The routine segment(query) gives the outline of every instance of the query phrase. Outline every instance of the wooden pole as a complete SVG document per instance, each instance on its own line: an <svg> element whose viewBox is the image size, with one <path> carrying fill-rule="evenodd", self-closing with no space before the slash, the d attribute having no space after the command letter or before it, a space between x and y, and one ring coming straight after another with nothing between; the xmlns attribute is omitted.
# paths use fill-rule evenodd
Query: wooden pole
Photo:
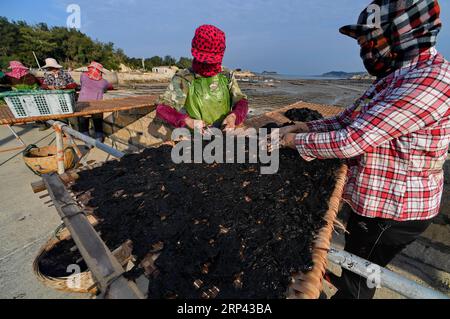
<svg viewBox="0 0 450 319"><path fill-rule="evenodd" d="M60 175L65 173L64 158L64 144L62 130L61 126L59 126L57 122L53 125L56 135L57 158L57 162L58 174L61 174Z"/></svg>
<svg viewBox="0 0 450 319"><path fill-rule="evenodd" d="M123 275L125 273L124 269L105 244L95 230L82 210L68 192L59 176L55 174L43 176L44 183L60 216L70 233L79 251L96 281L99 288L103 293L106 299L143 299L144 296L135 283L127 280Z"/></svg>
<svg viewBox="0 0 450 319"><path fill-rule="evenodd" d="M61 131L69 135L70 135L76 139L80 140L91 146L93 146L117 158L122 158L125 154L111 147L92 138L74 130L69 127L65 124L57 121L50 120L46 122L50 125L59 127Z"/></svg>
<svg viewBox="0 0 450 319"><path fill-rule="evenodd" d="M38 66L39 70L41 70L41 67L36 55L34 51L32 52Z"/></svg>

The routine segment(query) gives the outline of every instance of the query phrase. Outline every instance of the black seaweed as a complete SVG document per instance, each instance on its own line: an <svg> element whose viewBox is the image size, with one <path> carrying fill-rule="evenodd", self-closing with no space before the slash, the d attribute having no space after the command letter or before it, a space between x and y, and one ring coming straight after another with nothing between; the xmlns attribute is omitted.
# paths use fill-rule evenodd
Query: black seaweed
<svg viewBox="0 0 450 319"><path fill-rule="evenodd" d="M308 122L323 119L323 118L322 114L317 111L306 108L297 108L299 109L294 109L288 110L285 114L286 117L292 121L303 122Z"/></svg>
<svg viewBox="0 0 450 319"><path fill-rule="evenodd" d="M99 168L80 173L80 177L71 189L81 198L90 193L88 205L95 208L95 215L102 220L97 229L110 249L114 249L130 238L134 244L133 253L141 260L163 242L161 254L156 263L158 275L151 278L148 290L150 298L185 298L189 299L208 298L284 298L292 273L312 269L311 247L315 234L324 224L323 217L328 208L328 201L335 185L335 172L341 163L336 160L305 162L295 150L280 150L280 171L273 175L260 175L261 164L174 164L171 158L171 147L164 146L154 149L147 149L140 154L128 155L120 161L108 162ZM46 263L50 264L56 253L49 252ZM134 278L132 273L127 277Z"/></svg>

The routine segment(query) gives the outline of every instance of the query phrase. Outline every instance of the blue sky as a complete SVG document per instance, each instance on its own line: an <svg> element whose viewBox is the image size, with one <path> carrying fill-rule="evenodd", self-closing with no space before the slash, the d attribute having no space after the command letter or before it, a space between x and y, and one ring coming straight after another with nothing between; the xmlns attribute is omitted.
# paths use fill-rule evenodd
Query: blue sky
<svg viewBox="0 0 450 319"><path fill-rule="evenodd" d="M41 1L25 0L0 0L0 15L13 20L24 20L30 23L45 22L51 25L65 25L68 14L65 10L69 4L75 3L81 6L81 31L96 39L105 42L114 42L117 47L123 48L129 56L142 57L150 57L154 55L190 56L190 44L195 28L202 24L215 24L227 33L228 47L224 63L229 67L250 69L255 71L272 70L285 74L314 75L334 70L355 71L363 71L364 67L359 57L359 48L354 40L339 34L338 27L356 22L358 15L371 0L237 0L215 1L193 0L95 0L45 0ZM440 35L438 48L448 59L450 56L450 0L440 0L444 27Z"/></svg>

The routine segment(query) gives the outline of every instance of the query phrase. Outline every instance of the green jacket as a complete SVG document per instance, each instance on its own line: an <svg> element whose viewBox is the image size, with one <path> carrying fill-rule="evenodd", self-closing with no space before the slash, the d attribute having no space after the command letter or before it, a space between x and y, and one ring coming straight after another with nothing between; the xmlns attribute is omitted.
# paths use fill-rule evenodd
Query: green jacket
<svg viewBox="0 0 450 319"><path fill-rule="evenodd" d="M195 73L190 69L184 69L178 71L172 79L170 84L164 94L160 96L158 104L169 106L182 113L191 115L192 118L205 120L209 124L214 124L210 122L211 116L211 112L195 112L195 105L193 105L196 99L192 99L190 95L190 90L192 96L193 83L197 84L199 81L195 80L206 79ZM226 84L228 87L229 94L228 94L230 101L229 100L230 111L234 105L243 99L247 99L247 95L243 94L234 76L233 72L225 69L219 74L219 78L226 79ZM198 88L199 84L194 86ZM207 118L198 118L204 116ZM225 109L222 105L221 109Z"/></svg>

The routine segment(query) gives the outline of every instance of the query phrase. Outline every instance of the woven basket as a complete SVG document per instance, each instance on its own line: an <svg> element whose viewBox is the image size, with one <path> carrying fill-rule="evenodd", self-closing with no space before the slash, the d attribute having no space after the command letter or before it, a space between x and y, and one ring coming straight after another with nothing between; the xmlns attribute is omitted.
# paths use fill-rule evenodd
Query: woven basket
<svg viewBox="0 0 450 319"><path fill-rule="evenodd" d="M67 284L72 280L69 276L56 278L48 276L40 271L39 264L42 258L58 244L63 241L71 239L71 235L67 228L63 228L41 248L33 263L33 271L40 282L41 282L46 286L59 291L77 293L88 293L94 295L98 292L96 284L91 272L89 270L84 272L80 273L78 278L79 282L78 288ZM92 216L88 216L89 222L94 226L98 221Z"/></svg>
<svg viewBox="0 0 450 319"><path fill-rule="evenodd" d="M58 171L57 162L57 149L55 145L47 146L39 148L32 145L23 152L23 159L25 163L35 174L40 175L52 173ZM70 146L65 146L64 153L64 166L66 170L74 168L77 163L76 157L77 158L75 150Z"/></svg>

